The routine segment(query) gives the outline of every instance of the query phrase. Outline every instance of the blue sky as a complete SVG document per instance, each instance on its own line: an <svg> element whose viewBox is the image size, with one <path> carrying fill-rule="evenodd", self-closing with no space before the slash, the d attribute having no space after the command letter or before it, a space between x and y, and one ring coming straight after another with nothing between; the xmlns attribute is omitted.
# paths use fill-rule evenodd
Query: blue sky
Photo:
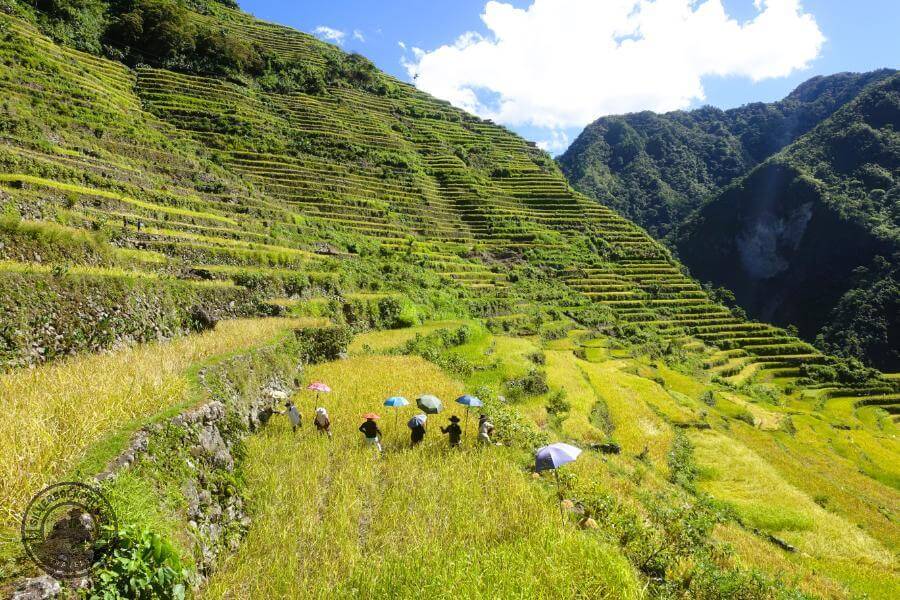
<svg viewBox="0 0 900 600"><path fill-rule="evenodd" d="M681 16L647 14L641 17L640 34L620 30L634 12L618 14L603 0L503 0L484 21L486 0L336 0L299 2L284 0L239 0L241 8L259 17L327 37L341 34L340 47L366 55L380 68L408 82L411 72L419 72L417 85L466 109L502 122L529 139L541 142L554 154L560 152L588 122L604 114L642 110L668 110L710 104L726 109L749 102L776 100L813 75L897 66L900 55L900 0L720 0L725 14L717 16L697 9L706 0L666 0L671 4L683 4ZM646 48L637 52L623 51L628 38L646 37ZM662 66L673 54L682 58L674 64ZM662 23L661 31L648 35L654 23ZM457 43L467 31L477 34Z"/></svg>

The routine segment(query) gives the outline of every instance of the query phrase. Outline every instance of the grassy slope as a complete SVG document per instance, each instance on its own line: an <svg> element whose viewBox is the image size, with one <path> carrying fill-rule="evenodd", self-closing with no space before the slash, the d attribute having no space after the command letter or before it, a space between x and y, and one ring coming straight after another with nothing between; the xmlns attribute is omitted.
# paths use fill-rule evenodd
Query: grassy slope
<svg viewBox="0 0 900 600"><path fill-rule="evenodd" d="M84 473L98 472L130 433L150 420L185 406L190 401L188 371L218 355L239 351L264 343L301 322L295 319L225 321L216 331L171 342L145 345L107 355L87 355L29 370L18 371L0 377L0 395L3 399L4 418L0 424L0 477L4 482L0 504L3 508L2 526L5 533L14 528L27 500L42 487L73 471L89 452L106 446L105 437L112 435L110 456L93 456Z"/></svg>
<svg viewBox="0 0 900 600"><path fill-rule="evenodd" d="M257 517L245 545L212 580L205 593L211 597L278 595L309 597L366 595L412 597L421 590L436 596L478 597L489 590L496 596L561 597L633 594L634 554L611 516L598 533L560 526L547 482L528 480L528 454L514 448L477 449L466 444L462 453L450 452L435 426L444 423L446 414L431 417L426 445L410 451L404 422L416 409L404 409L396 428L393 413L379 408L383 397L397 393L412 397L428 390L450 399L464 390L502 389L503 382L526 374L531 366L525 356L543 351L551 390L566 389L570 408L559 420L549 419L543 407L550 394L523 398L513 406L552 436L581 444L607 438L622 444L622 455L600 455L589 451L565 470L566 496L583 500L598 490L613 493L622 511L658 494L684 494L668 482L672 470L669 454L677 424L704 419L712 429L689 434L700 473L699 489L730 505L737 520L719 526L712 539L725 553L722 563L752 568L815 596L892 598L900 582L895 570L897 490L854 472L866 459L857 455L852 462L808 434L797 411L712 384L685 371L606 347L609 340L579 341L578 335L556 341L491 335L482 331L461 347L448 351L478 365L473 375L461 379L415 357L376 354L437 328L431 324L413 331L378 332L357 337L352 359L315 367L306 376L331 382L336 392L319 400L331 410L336 436L331 444L308 429L293 437L282 421L250 442L247 475ZM386 456L377 461L355 431L361 412L375 409L385 416ZM732 404L768 417L755 428L734 417ZM799 430L794 436L767 425L792 413ZM896 433L888 420L883 431L863 426L859 432L889 441ZM765 540L770 533L798 547L799 553L787 553ZM310 415L317 400L302 392L298 404ZM599 400L607 407L606 429L593 413ZM716 389L716 407L698 401L702 392ZM552 573L540 558L546 553L556 556ZM632 558L633 567L625 568L620 552ZM586 360L574 356L577 349L589 350Z"/></svg>
<svg viewBox="0 0 900 600"><path fill-rule="evenodd" d="M327 397L335 430L333 443L307 430L294 437L281 422L250 442L247 475L258 517L242 549L224 565L207 590L208 597L416 597L574 597L587 594L593 597L628 598L639 595L631 569L615 547L562 526L554 505L517 465L521 458L514 450L479 450L468 447L461 452L447 452L445 440L436 429L445 416L432 417L431 430L423 446L409 451L405 421L414 411L404 410L398 429L389 413L382 423L387 453L382 461L361 444L357 415L380 405L383 398L396 392L411 397L428 390L450 399L463 391L463 386L420 358L364 356L312 369L308 376L336 383L335 393ZM301 406L309 414L315 401L304 396Z"/></svg>
<svg viewBox="0 0 900 600"><path fill-rule="evenodd" d="M1 50L8 59L2 74L11 93L5 104L12 123L0 146L4 208L35 222L51 221L96 231L113 246L133 253L111 255L139 268L185 278L190 269L199 267L239 283L278 279L286 268L304 272L314 281L329 277L345 292L399 287L420 300L457 309L468 301L490 302L496 314L601 304L626 323L659 329L668 340L683 340L685 335L745 348L742 322L708 299L696 283L686 278L665 250L627 220L571 191L550 158L508 131L473 117L378 73L389 92L379 94L336 83L323 94L265 92L253 84L145 68L132 72L118 64L52 44L24 22L0 15L4 22ZM216 7L216 17L225 27L315 66L328 48L305 34L255 21L239 12ZM755 347L747 346L741 368L758 371L765 363L783 368L820 359L776 329L756 326ZM354 262L310 254L319 241L360 253ZM18 261L55 262L37 251L16 254ZM73 97L64 107L58 98Z"/></svg>

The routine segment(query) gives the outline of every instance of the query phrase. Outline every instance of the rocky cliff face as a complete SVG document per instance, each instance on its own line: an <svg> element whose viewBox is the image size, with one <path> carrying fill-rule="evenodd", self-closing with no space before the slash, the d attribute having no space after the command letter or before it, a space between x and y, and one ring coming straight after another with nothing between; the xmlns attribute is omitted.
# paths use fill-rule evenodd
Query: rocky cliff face
<svg viewBox="0 0 900 600"><path fill-rule="evenodd" d="M679 255L697 277L731 289L742 306L755 317L797 327L801 335L839 353L841 345L852 348L848 353L887 370L900 368L897 341L900 337L894 304L870 290L895 289L900 248L900 196L898 140L900 125L900 77L894 76L870 88L814 130L722 192L683 225L676 242ZM839 304L851 302L866 316L863 320L846 318L850 311L838 310Z"/></svg>

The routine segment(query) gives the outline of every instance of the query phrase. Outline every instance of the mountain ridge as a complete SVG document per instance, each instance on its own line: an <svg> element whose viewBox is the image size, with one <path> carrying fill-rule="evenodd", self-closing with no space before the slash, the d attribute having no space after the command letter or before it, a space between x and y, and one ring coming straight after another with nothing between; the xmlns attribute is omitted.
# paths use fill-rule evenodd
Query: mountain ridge
<svg viewBox="0 0 900 600"><path fill-rule="evenodd" d="M726 110L708 106L693 110L658 114L647 111L601 118L589 125L557 161L575 188L632 218L658 238L663 238L674 230L688 215L730 182L747 173L755 166L807 132L853 98L865 87L896 72L890 68L864 73L844 73L814 77L801 84L782 100L770 103L757 102Z"/></svg>

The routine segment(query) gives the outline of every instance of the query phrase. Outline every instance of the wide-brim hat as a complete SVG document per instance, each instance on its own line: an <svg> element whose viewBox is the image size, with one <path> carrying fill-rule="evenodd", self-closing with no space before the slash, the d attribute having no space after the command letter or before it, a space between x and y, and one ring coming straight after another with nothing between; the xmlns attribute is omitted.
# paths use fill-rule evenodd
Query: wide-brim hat
<svg viewBox="0 0 900 600"><path fill-rule="evenodd" d="M448 419L452 422L460 422L460 418L455 415L453 415Z"/></svg>

